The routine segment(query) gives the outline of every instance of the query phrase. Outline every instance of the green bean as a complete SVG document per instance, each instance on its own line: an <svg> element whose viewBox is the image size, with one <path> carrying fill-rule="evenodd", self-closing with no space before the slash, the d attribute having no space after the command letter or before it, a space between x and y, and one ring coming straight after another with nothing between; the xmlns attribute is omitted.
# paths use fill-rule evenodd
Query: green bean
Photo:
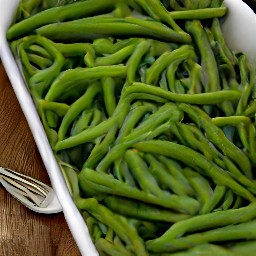
<svg viewBox="0 0 256 256"><path fill-rule="evenodd" d="M117 245L115 245L111 242L105 239L101 238L100 238L96 240L95 245L98 251L99 250L107 253L107 255L116 256L121 256L119 255L127 256L131 256L134 254L125 248Z"/></svg>
<svg viewBox="0 0 256 256"><path fill-rule="evenodd" d="M173 50L178 48L178 44L169 42L164 42L157 40L152 39L148 39L148 42L149 40L151 46L149 52L149 56L157 57L161 56L164 52L169 52Z"/></svg>
<svg viewBox="0 0 256 256"><path fill-rule="evenodd" d="M180 252L165 253L157 254L152 254L152 256L217 256L215 255L222 256L235 256L229 249L218 245L212 244L199 244L201 245L197 245L190 249L184 251L184 250Z"/></svg>
<svg viewBox="0 0 256 256"><path fill-rule="evenodd" d="M210 141L214 143L217 147L221 149L223 153L236 163L241 169L248 178L252 177L251 170L251 165L249 160L243 152L230 141L227 138L222 130L218 127L213 124L210 117L202 110L196 107L192 106L189 107L188 105L181 103L180 106L183 111L189 114L190 118L191 118L201 127L205 130L206 136Z"/></svg>
<svg viewBox="0 0 256 256"><path fill-rule="evenodd" d="M75 40L97 38L105 36L116 36L143 37L143 36L152 38L166 40L172 42L190 43L189 39L180 33L178 33L161 23L155 21L149 20L145 20L137 18L112 18L106 17L92 20L91 18L85 18L80 20L70 21L58 23L49 24L36 29L36 33L40 35L44 36L53 40L56 39L64 41L72 39Z"/></svg>
<svg viewBox="0 0 256 256"><path fill-rule="evenodd" d="M213 123L220 127L226 126L229 125L234 126L236 127L239 134L240 139L245 149L249 150L248 133L248 127L250 123L250 118L249 118L245 116L229 116L227 117L217 117L212 119Z"/></svg>
<svg viewBox="0 0 256 256"><path fill-rule="evenodd" d="M52 113L56 114L60 117L64 116L69 109L69 107L68 105L64 103L50 102L45 101L45 100L40 99L36 102L36 106L39 114L42 120L43 125L46 132L47 137L51 146L54 147L58 139L57 132L49 126L47 118L47 111L51 111Z"/></svg>
<svg viewBox="0 0 256 256"><path fill-rule="evenodd" d="M168 91L168 85L166 75L166 70L164 70L161 75L161 77L159 81L159 84L160 88L164 89L164 90Z"/></svg>
<svg viewBox="0 0 256 256"><path fill-rule="evenodd" d="M113 116L106 120L105 120L95 127L91 127L77 135L68 138L62 141L60 141L55 145L54 149L57 151L67 148L70 148L81 144L87 142L91 141L107 133L110 128L115 125L117 125L118 129L120 127L129 111L130 102L134 100L135 99L139 99L139 100L143 99L152 100L157 102L164 103L166 102L163 98L156 96L148 94L142 93L132 93L128 96L122 98L117 106L113 115Z"/></svg>
<svg viewBox="0 0 256 256"><path fill-rule="evenodd" d="M220 127L222 127L228 125L234 126L236 127L239 134L240 139L245 149L249 150L250 144L249 146L248 137L248 127L250 123L251 122L249 117L243 116L229 116L227 117L216 117L212 119L213 123Z"/></svg>
<svg viewBox="0 0 256 256"><path fill-rule="evenodd" d="M240 195L246 199L250 201L255 201L255 197L245 188L238 183L225 171L219 167L199 153L185 146L175 143L167 141L154 140L148 141L139 142L134 144L133 147L138 150L144 152L159 154L174 158L175 159L181 161L189 166L193 168L197 167L196 170L200 170L198 168L203 169L202 174L208 176L217 184L226 186L234 191L238 195Z"/></svg>
<svg viewBox="0 0 256 256"><path fill-rule="evenodd" d="M252 68L251 68L247 58L245 55L243 55L239 57L239 65L241 76L241 83L243 87L241 98L238 103L236 113L236 115L241 115L245 110L247 106L249 98L255 85L255 70Z"/></svg>
<svg viewBox="0 0 256 256"><path fill-rule="evenodd" d="M14 22L17 22L25 18L27 18L32 15L38 11L38 8L41 3L41 0L35 0L33 1L21 1L18 6L17 9L16 13L14 17Z"/></svg>
<svg viewBox="0 0 256 256"><path fill-rule="evenodd" d="M88 230L93 241L95 241L100 238L103 234L102 230L99 227L97 220L93 217L88 217L86 220L86 225L87 223Z"/></svg>
<svg viewBox="0 0 256 256"><path fill-rule="evenodd" d="M234 195L232 191L230 190L228 190L225 195L224 197L224 201L221 207L224 211L229 209L231 206L234 200Z"/></svg>
<svg viewBox="0 0 256 256"><path fill-rule="evenodd" d="M184 138L182 137L180 132L177 126L177 122L172 122L172 126L171 124L170 129L171 134L173 134L175 139L173 140L176 141L180 142L180 144L186 145L186 142Z"/></svg>
<svg viewBox="0 0 256 256"><path fill-rule="evenodd" d="M202 207L200 211L200 214L206 214L212 212L215 208L220 202L224 195L226 191L226 187L222 185L216 185L216 186L213 192L212 196Z"/></svg>
<svg viewBox="0 0 256 256"><path fill-rule="evenodd" d="M191 192L190 188L174 178L168 170L167 167L151 154L145 154L144 158L145 158L149 165L149 170L156 179L161 186L161 187L165 189L169 189L173 192L178 195L187 195L191 194Z"/></svg>
<svg viewBox="0 0 256 256"><path fill-rule="evenodd" d="M63 56L67 58L68 57L80 56L84 56L88 51L92 51L93 49L92 45L88 43L55 43L55 47L63 54Z"/></svg>
<svg viewBox="0 0 256 256"><path fill-rule="evenodd" d="M251 240L256 238L255 229L256 225L256 221L250 221L252 222L243 223L236 225L231 225L223 227L213 230L203 232L198 234L194 234L184 237L176 239L170 241L168 245L161 249L161 251L170 251L168 252L175 251L190 248L195 245L204 244L202 243L220 242L234 240L234 241L244 239Z"/></svg>
<svg viewBox="0 0 256 256"><path fill-rule="evenodd" d="M97 107L97 103L95 107L94 105L93 113L93 117L90 124L91 127L97 126L98 124L104 120L105 120L105 116L103 112Z"/></svg>
<svg viewBox="0 0 256 256"><path fill-rule="evenodd" d="M192 10L200 8L205 8L209 7L210 2L211 2L210 0L204 1L203 2L199 0L192 0L194 1L189 0L185 1L180 4L179 1L174 0L170 0L170 5L172 9L177 10L181 10L183 11L188 10Z"/></svg>
<svg viewBox="0 0 256 256"><path fill-rule="evenodd" d="M21 57L22 62L25 66L30 76L28 83L32 94L35 99L41 99L52 82L61 70L64 64L64 58L60 52L56 49L52 41L46 38L33 35L35 36L30 36L23 39L19 46ZM47 50L54 60L53 64L46 69L38 70L31 66L25 49L34 44L38 44Z"/></svg>
<svg viewBox="0 0 256 256"><path fill-rule="evenodd" d="M239 125L238 123L237 129L241 142L245 150L248 151L250 150L250 147L248 139L248 126L245 125L245 123L240 123Z"/></svg>
<svg viewBox="0 0 256 256"><path fill-rule="evenodd" d="M161 162L165 165L168 170L168 171L175 179L175 180L181 184L183 184L184 189L186 189L186 194L189 195L194 195L194 191L185 175L183 174L183 170L180 164L176 161L174 159L168 158L162 155L158 155L157 158Z"/></svg>
<svg viewBox="0 0 256 256"><path fill-rule="evenodd" d="M188 180L193 188L195 190L198 201L201 203L202 207L209 201L211 200L213 193L213 191L208 180L206 178L199 174L195 171L188 167L185 167L183 171Z"/></svg>
<svg viewBox="0 0 256 256"><path fill-rule="evenodd" d="M82 132L71 137L70 137L58 142L55 147L55 150L58 151L66 148L70 148L81 144L95 140L96 138L101 136L107 133L111 128L118 120L118 115L116 118L108 119L102 122L98 125L95 127L90 127Z"/></svg>
<svg viewBox="0 0 256 256"><path fill-rule="evenodd" d="M219 127L223 127L229 125L233 126L237 126L241 123L245 123L243 124L249 125L251 119L245 116L229 116L227 117L218 117L212 118L212 123Z"/></svg>
<svg viewBox="0 0 256 256"><path fill-rule="evenodd" d="M136 77L136 73L142 58L147 52L149 50L150 44L148 40L143 40L137 45L134 51L130 57L127 63L127 83L129 84L133 84L131 83L135 82Z"/></svg>
<svg viewBox="0 0 256 256"><path fill-rule="evenodd" d="M10 27L7 32L7 36L8 40L10 40L34 30L35 29L44 25L52 23L59 22L67 20L73 20L92 15L105 11L113 9L115 4L120 0L112 0L108 1L100 0L88 0L86 1L77 2L64 6L56 7L48 9L32 16L17 23Z"/></svg>
<svg viewBox="0 0 256 256"><path fill-rule="evenodd" d="M192 94L177 94L158 88L154 86L143 83L136 82L131 86L127 87L124 92L124 95L132 93L139 92L149 93L163 98L170 101L181 102L193 104L205 105L206 104L215 104L220 103L226 100L235 101L241 97L241 93L239 91L233 90L224 90L213 92L206 93Z"/></svg>
<svg viewBox="0 0 256 256"><path fill-rule="evenodd" d="M129 169L128 166L127 161L126 163L123 159L119 159L114 162L115 169L119 172L122 177L123 178L119 180L122 181L124 181L127 185L133 187L137 187L137 186L136 182Z"/></svg>
<svg viewBox="0 0 256 256"><path fill-rule="evenodd" d="M175 11L173 11L169 12L169 16L170 16L175 20L201 20L215 18L219 18L225 16L228 10L227 7L219 7L217 8L206 8L189 10Z"/></svg>
<svg viewBox="0 0 256 256"><path fill-rule="evenodd" d="M238 242L231 246L229 249L233 254L233 255L237 256L250 255L251 252L255 251L256 247L256 244L254 240L250 241Z"/></svg>
<svg viewBox="0 0 256 256"><path fill-rule="evenodd" d="M179 110L175 104L171 102L167 102L169 103L166 103L160 107L143 122L141 122L138 126L133 129L131 133L126 136L122 136L124 137L119 140L119 142L123 142L135 140L141 135L145 135L148 132L152 132L160 125L168 121L177 122L181 121L183 117L183 112Z"/></svg>
<svg viewBox="0 0 256 256"><path fill-rule="evenodd" d="M252 180L245 176L229 158L223 156L222 158L224 163L225 163L227 171L228 170L230 174L230 175L245 187L254 194L256 194L255 185Z"/></svg>
<svg viewBox="0 0 256 256"><path fill-rule="evenodd" d="M84 94L76 101L72 104L63 119L58 132L58 136L60 141L64 139L67 131L68 131L70 124L73 122L77 115L78 115L85 109L90 107L95 97L102 90L97 82L88 87L88 88Z"/></svg>
<svg viewBox="0 0 256 256"><path fill-rule="evenodd" d="M79 133L87 128L88 128L89 125L93 116L93 109L87 110L88 109L84 110L80 116L74 123L72 126L70 133L71 135L72 136Z"/></svg>
<svg viewBox="0 0 256 256"><path fill-rule="evenodd" d="M129 148L136 142L145 140L152 139L161 135L168 132L170 129L171 123L167 122L161 125L154 130L145 132L146 133L138 134L134 133L130 134L132 138L131 139L129 135L123 142L121 142L118 144L114 144L114 145L109 151L107 155L99 162L97 167L96 170L100 172L106 172L112 163L116 160L122 157L122 156L128 148ZM139 130L141 131L142 130L143 132L143 129Z"/></svg>
<svg viewBox="0 0 256 256"><path fill-rule="evenodd" d="M106 56L102 57L97 57L95 60L95 66L108 66L120 64L130 56L134 51L134 50L138 44L138 42L133 43L117 51L111 55Z"/></svg>
<svg viewBox="0 0 256 256"><path fill-rule="evenodd" d="M92 45L96 52L102 54L112 54L120 50L125 47L138 41L138 39L137 38L133 38L118 40L115 44L113 38L98 38L93 41Z"/></svg>
<svg viewBox="0 0 256 256"><path fill-rule="evenodd" d="M175 61L180 61L180 59L185 59L191 56L193 56L194 52L193 48L189 45L184 45L179 48L170 52L166 52L161 55L152 65L147 71L146 77L146 81L144 81L148 84L156 84L161 73L165 68L167 66L172 62Z"/></svg>
<svg viewBox="0 0 256 256"><path fill-rule="evenodd" d="M223 52L229 61L233 64L235 64L235 59L234 55L231 50L228 46L225 40L221 27L220 21L218 18L214 18L212 22L211 31L215 39L220 45ZM213 10L212 8L208 9L208 10L212 11ZM217 9L219 9L218 7Z"/></svg>
<svg viewBox="0 0 256 256"><path fill-rule="evenodd" d="M170 91L174 93L177 93L177 90L175 89L176 77L176 73L179 66L183 62L187 59L190 58L194 57L192 51L191 54L188 54L188 52L183 52L185 53L180 52L179 54L179 58L172 60L167 69L167 79Z"/></svg>
<svg viewBox="0 0 256 256"><path fill-rule="evenodd" d="M27 48L26 52L27 50L27 53L32 53L45 58L48 59L52 60L52 56L49 53L45 48L39 45L35 44L31 45ZM25 39L20 39L23 40Z"/></svg>
<svg viewBox="0 0 256 256"><path fill-rule="evenodd" d="M78 182L78 170L73 166L62 160L61 160L59 156L57 156L58 164L63 175L69 191L72 197L72 198L76 198L80 193Z"/></svg>
<svg viewBox="0 0 256 256"><path fill-rule="evenodd" d="M172 248L172 242L175 242L175 239L179 239L185 234L193 232L198 231L220 227L224 227L223 232L226 228L233 227L229 225L239 224L244 225L244 222L250 223L249 225L253 223L252 221L255 217L255 210L256 204L252 202L250 205L243 207L239 209L231 209L224 211L219 211L197 216L192 217L186 220L181 221L176 223L169 228L162 236L156 239L147 242L146 246L148 250L153 251L160 252L168 250ZM205 242L204 237L207 233L207 231L201 234L199 240L201 244ZM218 232L219 229L213 229L208 232ZM245 238L247 236L241 233L241 238ZM249 226L247 233L252 230ZM231 237L226 237L225 240L231 239ZM218 235L224 234L221 231ZM222 241L220 240L214 240L217 241ZM191 236L197 235L197 234ZM183 238L186 239L186 237Z"/></svg>
<svg viewBox="0 0 256 256"><path fill-rule="evenodd" d="M125 216L132 218L140 219L145 220L161 221L168 222L177 222L186 219L190 217L190 215L182 214L174 212L173 211L143 203L141 202L137 202L134 200L126 199L126 198L111 196L107 196L109 197L104 198L104 202L112 211Z"/></svg>
<svg viewBox="0 0 256 256"><path fill-rule="evenodd" d="M147 2L148 1L142 0L135 0L136 3L143 8L146 13L152 18L155 20L159 20L159 17L158 16L150 6Z"/></svg>
<svg viewBox="0 0 256 256"><path fill-rule="evenodd" d="M256 136L255 126L252 124L250 124L249 127L249 145L250 147L249 152L249 156L253 166L255 167L256 165L256 158L255 160L256 152L256 145L255 134Z"/></svg>
<svg viewBox="0 0 256 256"><path fill-rule="evenodd" d="M196 130L193 128L191 128L191 125L187 125L182 123L176 123L177 127L179 130L181 135L185 140L186 144L184 143L186 145L198 151L203 153L209 160L213 160L214 156L212 153L212 150L209 150L209 147L205 147L205 146L195 135L193 130Z"/></svg>
<svg viewBox="0 0 256 256"><path fill-rule="evenodd" d="M104 66L89 68L81 68L73 69L61 72L58 77L54 80L45 97L45 99L49 101L53 101L57 99L65 90L74 90L76 89L72 87L75 87L80 83L84 84L86 80L91 79L97 79L101 78L105 76L114 77L125 77L127 69L125 66L121 65L116 65L112 66Z"/></svg>
<svg viewBox="0 0 256 256"><path fill-rule="evenodd" d="M114 79L111 77L101 78L103 93L103 97L106 111L108 115L108 116L112 116L116 107L115 86L116 87Z"/></svg>
<svg viewBox="0 0 256 256"><path fill-rule="evenodd" d="M107 133L104 138L100 143L96 144L94 148L92 150L88 158L85 163L84 162L83 168L87 167L90 168L96 168L96 167L98 163L104 156L108 151L111 144L112 143L114 142L116 133L117 133L117 127L118 126L114 125L113 126Z"/></svg>
<svg viewBox="0 0 256 256"><path fill-rule="evenodd" d="M56 129L58 125L58 120L59 118L57 114L52 111L47 110L45 111L45 115L46 121L47 123L50 128Z"/></svg>
<svg viewBox="0 0 256 256"><path fill-rule="evenodd" d="M129 134L131 133L131 132L136 126L145 114L155 112L157 108L155 105L151 104L145 104L141 105L135 104L131 106L131 109L123 123L122 127L120 128L116 142L117 143L123 138Z"/></svg>
<svg viewBox="0 0 256 256"><path fill-rule="evenodd" d="M70 106L65 103L52 102L46 101L42 99L39 99L37 103L45 110L50 110L56 112L58 116L62 117L66 114L70 107Z"/></svg>
<svg viewBox="0 0 256 256"><path fill-rule="evenodd" d="M195 20L191 21L187 21L186 24L186 30L192 34L196 44L199 49L201 58L201 65L205 67L205 72L206 70L207 75L204 75L206 90L206 92L213 91L218 91L220 88L220 84L218 68L214 54L210 45L208 37L200 21L199 20Z"/></svg>
<svg viewBox="0 0 256 256"><path fill-rule="evenodd" d="M212 0L211 3L210 7L213 8L221 7L224 1L225 0Z"/></svg>
<svg viewBox="0 0 256 256"><path fill-rule="evenodd" d="M233 206L232 209L238 209L243 206L244 206L244 202L242 198L239 196L237 196Z"/></svg>
<svg viewBox="0 0 256 256"><path fill-rule="evenodd" d="M242 114L243 114L243 116L253 117L256 111L256 100L252 100L248 105Z"/></svg>
<svg viewBox="0 0 256 256"><path fill-rule="evenodd" d="M131 228L125 220L116 214L112 212L107 208L97 202L97 200L93 198L85 199L80 198L76 200L76 204L79 209L88 211L91 214L97 219L103 223L111 228L127 245L129 245L134 254L140 256L147 256L148 254L145 249L144 243L135 230L135 229Z"/></svg>
<svg viewBox="0 0 256 256"><path fill-rule="evenodd" d="M126 136L119 139L119 143L114 145L110 150L103 160L97 165L97 170L105 172L113 161L118 158L122 156L127 148L131 146L134 143L145 139L149 139L148 136L152 137L153 133L157 135L158 130L162 131L161 125L169 120L175 121L179 121L182 117L182 112L178 111L176 105L171 103L167 103L162 106L145 121L135 128L131 133ZM164 127L164 131L169 128L168 124Z"/></svg>
<svg viewBox="0 0 256 256"><path fill-rule="evenodd" d="M139 185L141 189L147 193L150 193L156 196L160 196L164 193L163 192L154 176L149 172L148 167L146 163L143 159L144 158L140 157L139 152L137 152L133 150L127 150L124 154L124 159L127 163L129 168L130 168L131 174L132 174Z"/></svg>
<svg viewBox="0 0 256 256"><path fill-rule="evenodd" d="M191 58L187 60L187 68L191 78L190 82L189 87L188 93L194 94L197 93L201 93L202 91L203 72L203 70L201 66L196 62L192 59Z"/></svg>
<svg viewBox="0 0 256 256"><path fill-rule="evenodd" d="M94 50L91 46L91 50L90 47L84 56L84 61L85 65L89 68L93 68L95 65L95 55L96 55Z"/></svg>
<svg viewBox="0 0 256 256"><path fill-rule="evenodd" d="M28 53L28 59L30 62L31 63L35 66L42 70L42 69L46 69L48 67L52 65L52 60L36 55L37 54Z"/></svg>
<svg viewBox="0 0 256 256"><path fill-rule="evenodd" d="M188 43L191 39L189 34L188 34L180 28L178 24L174 21L173 17L172 17L164 6L161 2L162 1L149 0L147 1L149 8L151 8L154 13L158 16L161 21L169 25L175 31L180 33L184 35L184 37L187 37Z"/></svg>
<svg viewBox="0 0 256 256"><path fill-rule="evenodd" d="M94 190L96 194L101 193L107 193L105 194L120 196L133 199L147 203L157 205L180 212L187 214L194 214L198 211L199 207L199 203L194 199L190 197L186 196L181 196L170 194L164 194L160 197L157 197L144 191L129 186L125 183L113 178L109 175L105 173L100 173L90 169L86 168L80 172L79 177L79 182L81 189L85 192L89 190Z"/></svg>

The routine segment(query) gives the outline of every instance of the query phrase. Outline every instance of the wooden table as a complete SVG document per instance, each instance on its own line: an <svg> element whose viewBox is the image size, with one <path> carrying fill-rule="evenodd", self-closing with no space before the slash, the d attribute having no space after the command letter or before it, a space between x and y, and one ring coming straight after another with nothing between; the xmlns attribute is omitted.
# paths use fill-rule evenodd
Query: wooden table
<svg viewBox="0 0 256 256"><path fill-rule="evenodd" d="M5 189L1 187L0 190L0 256L54 256L76 256L80 254L66 223L63 213L51 215L44 215L33 212L22 205L15 199L7 193ZM7 167L50 184L48 176L25 118L20 107L4 69L0 63L0 166Z"/></svg>

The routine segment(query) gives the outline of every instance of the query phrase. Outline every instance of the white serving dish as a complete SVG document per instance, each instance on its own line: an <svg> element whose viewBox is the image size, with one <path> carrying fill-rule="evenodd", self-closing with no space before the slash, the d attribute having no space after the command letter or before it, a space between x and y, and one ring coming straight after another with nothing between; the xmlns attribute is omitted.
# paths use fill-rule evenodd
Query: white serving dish
<svg viewBox="0 0 256 256"><path fill-rule="evenodd" d="M18 4L19 0L5 0L0 0L0 55L1 59L19 102L27 120L44 163L54 189L63 208L63 212L65 216L68 225L82 255L85 256L96 256L98 254L90 238L85 222L74 204L67 188L65 182L49 144L38 114L16 63L9 48L5 35ZM229 14L223 25L223 30L227 41L231 48L238 51L242 51L248 54L252 61L256 61L256 16L252 10L240 0L224 0L229 9Z"/></svg>

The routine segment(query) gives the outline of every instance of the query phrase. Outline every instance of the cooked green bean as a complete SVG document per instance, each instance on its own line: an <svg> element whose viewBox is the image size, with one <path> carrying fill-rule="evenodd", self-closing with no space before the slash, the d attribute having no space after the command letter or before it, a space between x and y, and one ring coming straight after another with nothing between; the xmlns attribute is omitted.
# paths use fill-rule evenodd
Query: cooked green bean
<svg viewBox="0 0 256 256"><path fill-rule="evenodd" d="M181 102L193 104L205 105L206 104L215 104L220 103L227 100L234 101L238 100L241 96L240 92L236 90L224 90L213 92L206 93L190 94L177 94L158 88L154 86L143 83L136 82L131 86L129 87L123 92L127 94L138 92L150 93L154 95L159 96L170 101Z"/></svg>
<svg viewBox="0 0 256 256"><path fill-rule="evenodd" d="M256 204L252 203L245 207L238 209L231 209L224 211L219 211L207 214L196 216L189 219L181 221L176 223L172 226L160 237L156 239L147 242L147 248L151 251L165 251L172 248L172 242L181 237L185 234L197 231L219 227L224 227L224 229L230 225L232 225L246 222L251 224L254 222L248 222L255 218L255 210ZM216 232L218 229L214 229L208 232ZM205 240L199 239L201 245ZM231 239L230 237L226 237L225 240ZM252 229L249 226L248 232ZM221 235L221 233L218 234Z"/></svg>
<svg viewBox="0 0 256 256"><path fill-rule="evenodd" d="M205 67L207 74L208 75L204 76L205 82L206 92L214 91L218 91L220 88L220 82L219 77L218 68L215 57L209 42L208 37L200 21L199 20L195 20L191 21L187 21L186 24L186 30L192 34L197 46L199 49L201 57L201 65Z"/></svg>
<svg viewBox="0 0 256 256"><path fill-rule="evenodd" d="M63 140L70 125L79 114L85 109L90 107L94 99L94 98L101 90L99 83L95 83L91 85L90 85L86 91L83 96L82 96L76 101L71 105L68 111L64 117L60 126L58 133L59 140Z"/></svg>
<svg viewBox="0 0 256 256"><path fill-rule="evenodd" d="M183 111L189 114L190 118L194 119L195 122L204 129L206 133L206 137L211 141L218 147L221 149L224 154L225 155L231 158L241 169L248 178L252 177L251 168L251 163L243 152L231 142L229 141L222 130L218 127L213 125L210 117L202 110L196 107L192 106L190 106L190 107L185 104L181 103L180 106Z"/></svg>
<svg viewBox="0 0 256 256"><path fill-rule="evenodd" d="M101 238L100 238L96 240L95 245L97 249L103 252L105 252L108 254L106 255L117 256L121 256L119 255L128 256L133 256L134 254L128 250L123 247L116 245L115 245L111 242L105 239Z"/></svg>
<svg viewBox="0 0 256 256"><path fill-rule="evenodd" d="M162 39L166 40L170 42L175 42L190 43L190 37L188 38L182 34L174 31L163 24L155 21L149 20L145 20L137 18L114 18L104 17L97 19L96 18L94 22L91 18L85 18L78 22L78 20L49 24L36 29L36 33L42 36L48 37L53 40L56 39L64 41L69 41L72 37L74 41L75 40L82 40L86 39L113 36L120 36L139 37L137 36L149 37L155 39Z"/></svg>
<svg viewBox="0 0 256 256"><path fill-rule="evenodd" d="M224 195L226 191L226 187L222 185L216 185L216 186L213 192L212 196L202 207L200 211L200 214L206 214L212 212L215 208L220 202Z"/></svg>
<svg viewBox="0 0 256 256"><path fill-rule="evenodd" d="M217 18L222 17L226 14L228 10L227 7L221 7L219 8L210 8L198 9L188 10L176 11L172 11L168 14L175 20L192 20L196 19L197 20L203 19Z"/></svg>
<svg viewBox="0 0 256 256"><path fill-rule="evenodd" d="M81 82L84 86L86 80L94 79L98 79L106 76L113 77L125 77L127 69L125 66L121 65L115 65L113 66L102 66L91 68L82 68L72 69L65 71L61 72L58 77L54 80L45 97L46 100L51 101L57 100L60 95L66 90L71 90L71 88L74 90L72 87L77 87Z"/></svg>
<svg viewBox="0 0 256 256"><path fill-rule="evenodd" d="M7 38L10 40L17 37L28 33L32 31L37 28L50 23L59 22L67 20L73 20L92 15L105 11L113 9L114 5L120 0L113 0L107 1L101 0L97 1L93 0L83 1L73 3L69 5L51 8L34 15L17 23L10 27L7 33Z"/></svg>
<svg viewBox="0 0 256 256"><path fill-rule="evenodd" d="M200 233L193 234L183 237L171 240L169 243L162 247L161 251L170 251L168 252L174 251L191 248L193 246L194 246L206 243L217 242L228 241L232 240L234 241L244 239L251 240L256 238L255 230L256 224L256 220L235 225L231 225Z"/></svg>
<svg viewBox="0 0 256 256"><path fill-rule="evenodd" d="M97 193L105 193L107 194L121 196L137 200L144 202L161 206L166 208L173 209L180 212L188 214L194 214L198 211L199 207L199 202L191 197L185 196L180 196L173 194L164 194L160 197L157 197L151 194L146 193L146 192L129 186L125 183L113 178L108 174L96 172L93 170L86 168L80 172L79 176L79 180L82 191L86 192L88 189L92 189Z"/></svg>
<svg viewBox="0 0 256 256"><path fill-rule="evenodd" d="M135 200L126 199L122 197L109 196L105 198L104 199L104 203L113 211L119 214L130 217L138 219L169 222L177 222L188 218L192 216L184 214L174 212L170 210L164 209L140 202L136 202Z"/></svg>
<svg viewBox="0 0 256 256"><path fill-rule="evenodd" d="M199 153L193 150L188 147L171 142L167 141L154 140L148 141L138 142L133 145L134 148L144 152L159 154L171 157L184 163L192 167L198 167L202 170L203 174L208 176L217 184L226 186L233 190L236 194L240 195L250 201L255 201L255 197L245 188L235 181L229 174Z"/></svg>
<svg viewBox="0 0 256 256"><path fill-rule="evenodd" d="M185 167L183 171L188 180L193 188L195 190L198 201L201 203L202 207L209 201L210 201L212 197L213 191L208 180L206 178L199 174L195 171L188 167Z"/></svg>
<svg viewBox="0 0 256 256"><path fill-rule="evenodd" d="M145 249L144 243L143 243L142 239L138 236L137 232L128 225L129 224L119 216L110 211L110 210L102 205L99 204L96 199L91 198L89 199L81 199L76 199L76 203L79 209L84 210L86 210L103 223L108 226L126 243L130 246L131 246L131 249L135 255L142 256L147 256L148 254Z"/></svg>
<svg viewBox="0 0 256 256"><path fill-rule="evenodd" d="M180 195L187 195L191 194L191 189L189 186L185 185L170 174L167 167L151 154L145 154L144 158L145 158L149 165L149 170L156 179L161 186L162 188L172 190L175 194Z"/></svg>
<svg viewBox="0 0 256 256"><path fill-rule="evenodd" d="M107 78L102 78L101 81L102 83L103 97L105 105L106 113L107 111L108 116L112 116L116 107L116 102L115 91L116 87L114 79L111 77L105 77Z"/></svg>
<svg viewBox="0 0 256 256"><path fill-rule="evenodd" d="M129 59L127 63L127 83L129 84L131 84L136 81L135 80L137 70L142 58L147 52L149 50L150 44L148 40L143 40L137 45L134 51Z"/></svg>

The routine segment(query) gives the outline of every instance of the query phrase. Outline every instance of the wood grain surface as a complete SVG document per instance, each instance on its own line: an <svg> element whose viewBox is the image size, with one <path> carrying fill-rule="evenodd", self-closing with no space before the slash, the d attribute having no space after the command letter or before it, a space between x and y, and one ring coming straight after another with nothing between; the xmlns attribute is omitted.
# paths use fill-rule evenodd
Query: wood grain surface
<svg viewBox="0 0 256 256"><path fill-rule="evenodd" d="M51 215L45 215L36 213L28 209L7 193L3 187L0 187L0 255L3 256L56 256L79 256L80 254L66 223L63 213ZM7 167L50 184L48 176L25 118L20 107L4 69L0 63L0 166Z"/></svg>

